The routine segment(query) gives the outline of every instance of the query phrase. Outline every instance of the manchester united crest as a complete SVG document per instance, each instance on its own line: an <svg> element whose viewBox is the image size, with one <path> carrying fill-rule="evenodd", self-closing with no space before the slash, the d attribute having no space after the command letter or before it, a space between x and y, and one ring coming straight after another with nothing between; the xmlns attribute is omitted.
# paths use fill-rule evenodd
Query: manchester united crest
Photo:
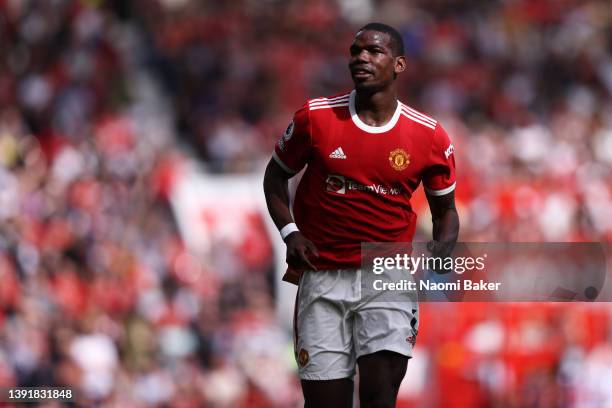
<svg viewBox="0 0 612 408"><path fill-rule="evenodd" d="M389 158L389 162L392 168L398 171L405 170L403 169L407 168L410 162L409 158L410 158L409 154L404 150L399 148L390 152Z"/></svg>
<svg viewBox="0 0 612 408"><path fill-rule="evenodd" d="M303 367L308 363L309 359L309 354L307 350L303 348L301 348L298 354L298 362L301 367Z"/></svg>

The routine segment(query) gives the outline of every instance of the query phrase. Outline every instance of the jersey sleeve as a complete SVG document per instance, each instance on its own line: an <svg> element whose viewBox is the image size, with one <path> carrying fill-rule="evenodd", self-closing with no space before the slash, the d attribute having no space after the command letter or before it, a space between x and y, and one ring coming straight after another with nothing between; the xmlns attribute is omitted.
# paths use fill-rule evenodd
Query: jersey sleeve
<svg viewBox="0 0 612 408"><path fill-rule="evenodd" d="M306 105L295 113L293 119L281 137L276 144L273 156L274 160L287 172L293 174L297 173L307 164L312 147L310 128L308 107Z"/></svg>
<svg viewBox="0 0 612 408"><path fill-rule="evenodd" d="M435 196L441 196L454 191L456 185L455 174L455 163L454 146L450 138L442 126L438 124L435 129L432 143L432 147L428 164L425 170L423 180L424 188L427 194Z"/></svg>

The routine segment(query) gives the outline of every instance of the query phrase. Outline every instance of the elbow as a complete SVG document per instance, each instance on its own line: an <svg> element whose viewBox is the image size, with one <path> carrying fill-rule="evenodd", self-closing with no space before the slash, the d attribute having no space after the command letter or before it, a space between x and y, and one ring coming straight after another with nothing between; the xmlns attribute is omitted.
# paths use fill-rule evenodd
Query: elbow
<svg viewBox="0 0 612 408"><path fill-rule="evenodd" d="M273 159L271 159L268 164L265 170L263 180L263 186L265 196L272 194L280 189L286 188L289 178Z"/></svg>
<svg viewBox="0 0 612 408"><path fill-rule="evenodd" d="M460 225L458 214L455 208L449 208L433 217L432 219L434 235L434 239L446 242L456 242L458 238Z"/></svg>
<svg viewBox="0 0 612 408"><path fill-rule="evenodd" d="M270 163L268 163L265 170L263 180L263 190L265 195L267 196L270 191L270 189L272 181L272 175Z"/></svg>

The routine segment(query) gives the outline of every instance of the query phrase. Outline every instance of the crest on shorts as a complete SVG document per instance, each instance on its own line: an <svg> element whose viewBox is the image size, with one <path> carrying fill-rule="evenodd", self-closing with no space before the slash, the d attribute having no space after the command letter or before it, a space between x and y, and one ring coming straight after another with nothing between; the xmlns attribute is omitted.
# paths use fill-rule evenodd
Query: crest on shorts
<svg viewBox="0 0 612 408"><path fill-rule="evenodd" d="M303 348L301 348L298 354L298 362L300 366L300 367L304 367L309 361L309 354L307 350Z"/></svg>
<svg viewBox="0 0 612 408"><path fill-rule="evenodd" d="M405 170L403 169L407 168L410 162L409 158L410 158L409 154L404 150L399 148L390 152L389 157L389 162L392 168L398 171Z"/></svg>
<svg viewBox="0 0 612 408"><path fill-rule="evenodd" d="M414 347L416 343L416 339L418 334L418 330L416 329L415 328L417 321L416 317L413 317L411 321L412 331L412 335L410 335L406 337L406 341ZM415 311L417 310L413 309L413 313L417 312Z"/></svg>

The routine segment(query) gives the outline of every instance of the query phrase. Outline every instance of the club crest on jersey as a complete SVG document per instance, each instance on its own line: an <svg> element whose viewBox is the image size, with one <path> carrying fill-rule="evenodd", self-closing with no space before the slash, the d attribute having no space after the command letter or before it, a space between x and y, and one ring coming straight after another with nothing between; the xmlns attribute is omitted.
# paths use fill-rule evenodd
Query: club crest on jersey
<svg viewBox="0 0 612 408"><path fill-rule="evenodd" d="M294 126L294 121L291 121L282 137L281 138L278 143L280 150L283 151L285 150L285 143L290 140L293 134L295 125Z"/></svg>
<svg viewBox="0 0 612 408"><path fill-rule="evenodd" d="M389 158L389 162L392 168L398 171L401 171L407 168L410 162L409 158L410 158L409 154L404 150L400 148L390 151Z"/></svg>

